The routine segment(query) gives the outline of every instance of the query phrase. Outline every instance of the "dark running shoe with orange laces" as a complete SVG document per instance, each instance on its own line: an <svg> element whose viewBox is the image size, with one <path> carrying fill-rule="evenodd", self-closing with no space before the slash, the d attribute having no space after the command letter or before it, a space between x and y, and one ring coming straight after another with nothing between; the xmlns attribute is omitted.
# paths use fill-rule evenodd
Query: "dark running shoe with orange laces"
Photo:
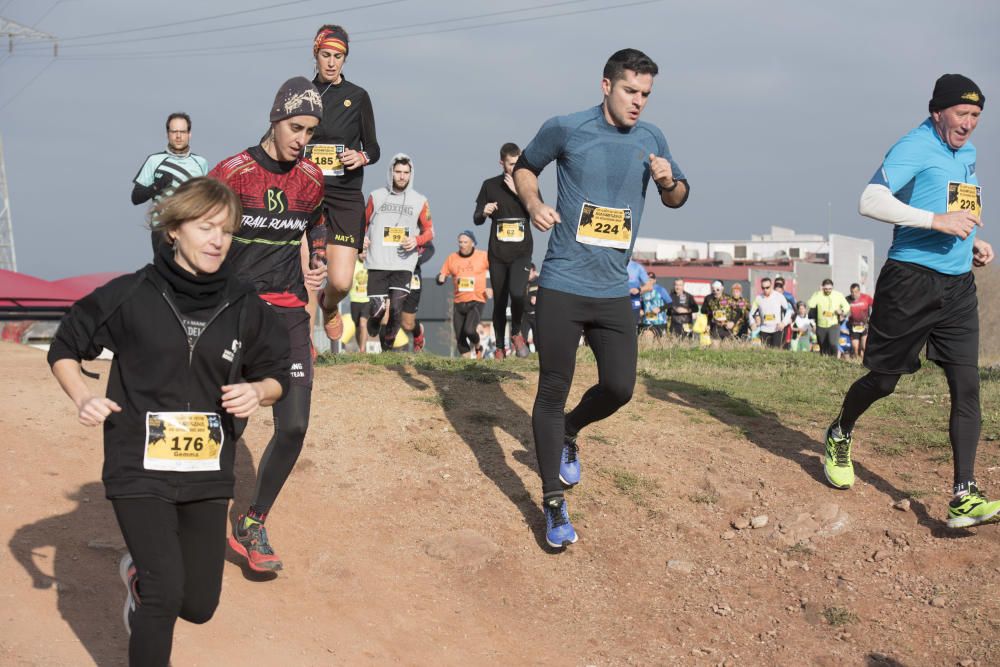
<svg viewBox="0 0 1000 667"><path fill-rule="evenodd" d="M237 553L245 558L251 570L258 572L274 572L282 569L282 562L271 547L269 543L266 529L263 524L252 520L247 521L245 515L240 514L233 525L233 531L228 540L230 547Z"/></svg>

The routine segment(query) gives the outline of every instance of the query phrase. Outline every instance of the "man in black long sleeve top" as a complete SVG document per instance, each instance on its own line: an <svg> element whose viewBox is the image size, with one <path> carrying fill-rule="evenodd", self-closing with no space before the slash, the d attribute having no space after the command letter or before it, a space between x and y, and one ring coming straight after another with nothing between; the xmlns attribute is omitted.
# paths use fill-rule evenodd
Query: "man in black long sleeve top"
<svg viewBox="0 0 1000 667"><path fill-rule="evenodd" d="M530 353L521 331L524 309L525 291L529 275L533 245L529 214L518 199L512 176L513 167L522 151L515 143L505 143L500 150L500 163L503 169L502 174L484 181L477 199L473 220L475 225L481 225L491 218L488 252L491 282L494 292L493 324L497 339L497 356L505 354L506 307L509 299L511 311L511 344L518 357L526 357Z"/></svg>

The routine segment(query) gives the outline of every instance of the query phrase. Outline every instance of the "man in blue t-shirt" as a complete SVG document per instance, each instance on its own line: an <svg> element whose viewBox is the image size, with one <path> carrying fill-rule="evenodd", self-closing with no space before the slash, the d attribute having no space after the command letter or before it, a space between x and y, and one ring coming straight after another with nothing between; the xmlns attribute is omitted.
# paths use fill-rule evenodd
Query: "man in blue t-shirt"
<svg viewBox="0 0 1000 667"><path fill-rule="evenodd" d="M187 113L176 112L169 115L166 122L167 138L168 142L166 150L148 156L133 181L134 186L131 196L132 204L139 205L151 200L154 205L162 198L170 195L181 184L191 178L208 175L208 165L206 159L190 151L191 120ZM155 251L160 232L153 231L153 246Z"/></svg>
<svg viewBox="0 0 1000 667"><path fill-rule="evenodd" d="M641 51L626 49L614 53L605 65L602 82L603 102L591 109L547 120L516 162L514 176L516 188L537 229L551 233L539 281L536 317L540 367L539 385L531 418L542 482L548 544L554 548L567 546L577 540L564 499L564 488L573 486L581 479L576 436L587 425L609 416L630 400L635 385L637 353L636 327L629 296L627 265L638 232L648 185L652 179L662 204L675 209L686 202L690 189L679 166L672 159L666 139L657 127L639 120L651 92L658 66ZM581 334L585 336L597 360L599 379L569 414L563 414L575 367L576 350ZM558 192L556 209L541 201L537 175L551 162L556 160Z"/></svg>
<svg viewBox="0 0 1000 667"><path fill-rule="evenodd" d="M915 372L920 366L919 354L926 348L926 356L944 369L951 397L950 433L954 462L954 485L946 524L955 529L985 522L1000 513L1000 501L989 501L978 488L973 473L981 423L978 364L979 320L973 265L982 266L994 260L991 245L976 236L976 228L981 225L982 194L976 175L976 150L969 140L984 107L984 96L976 84L960 74L945 74L937 80L929 105L930 117L891 147L860 199L861 214L894 225L892 246L877 282L864 362L869 373L854 383L845 397L840 414L826 431L824 469L827 480L834 488L849 489L855 480L851 458L852 432L856 421L873 402L892 393L901 374Z"/></svg>

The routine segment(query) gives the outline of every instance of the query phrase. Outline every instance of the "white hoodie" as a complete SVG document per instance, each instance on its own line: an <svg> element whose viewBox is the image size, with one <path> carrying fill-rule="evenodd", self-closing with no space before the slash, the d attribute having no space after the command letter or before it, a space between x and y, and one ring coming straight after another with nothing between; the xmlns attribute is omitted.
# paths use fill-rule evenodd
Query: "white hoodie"
<svg viewBox="0 0 1000 667"><path fill-rule="evenodd" d="M413 189L415 166L410 156L400 153L393 156L388 171L388 186L374 191L370 194L366 212L369 216L366 234L370 242L365 263L368 270L413 271L418 259L418 250L404 251L400 242L406 238L416 238L421 232L419 221L422 217L429 222L430 218L426 197ZM411 171L409 184L401 193L393 189L392 167L401 159L409 160Z"/></svg>

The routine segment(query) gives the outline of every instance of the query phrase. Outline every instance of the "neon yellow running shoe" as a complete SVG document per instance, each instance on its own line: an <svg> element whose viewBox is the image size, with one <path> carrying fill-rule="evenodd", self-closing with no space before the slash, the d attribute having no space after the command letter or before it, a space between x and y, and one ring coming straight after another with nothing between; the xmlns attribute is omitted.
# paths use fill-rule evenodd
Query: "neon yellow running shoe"
<svg viewBox="0 0 1000 667"><path fill-rule="evenodd" d="M949 528L964 528L980 524L990 520L1000 513L1000 500L990 501L978 488L975 483L971 483L968 493L951 501L949 507L947 524Z"/></svg>
<svg viewBox="0 0 1000 667"><path fill-rule="evenodd" d="M824 473L827 480L832 487L839 489L848 489L852 487L855 478L853 464L851 458L852 434L842 434L839 428L833 424L826 430L825 441Z"/></svg>

